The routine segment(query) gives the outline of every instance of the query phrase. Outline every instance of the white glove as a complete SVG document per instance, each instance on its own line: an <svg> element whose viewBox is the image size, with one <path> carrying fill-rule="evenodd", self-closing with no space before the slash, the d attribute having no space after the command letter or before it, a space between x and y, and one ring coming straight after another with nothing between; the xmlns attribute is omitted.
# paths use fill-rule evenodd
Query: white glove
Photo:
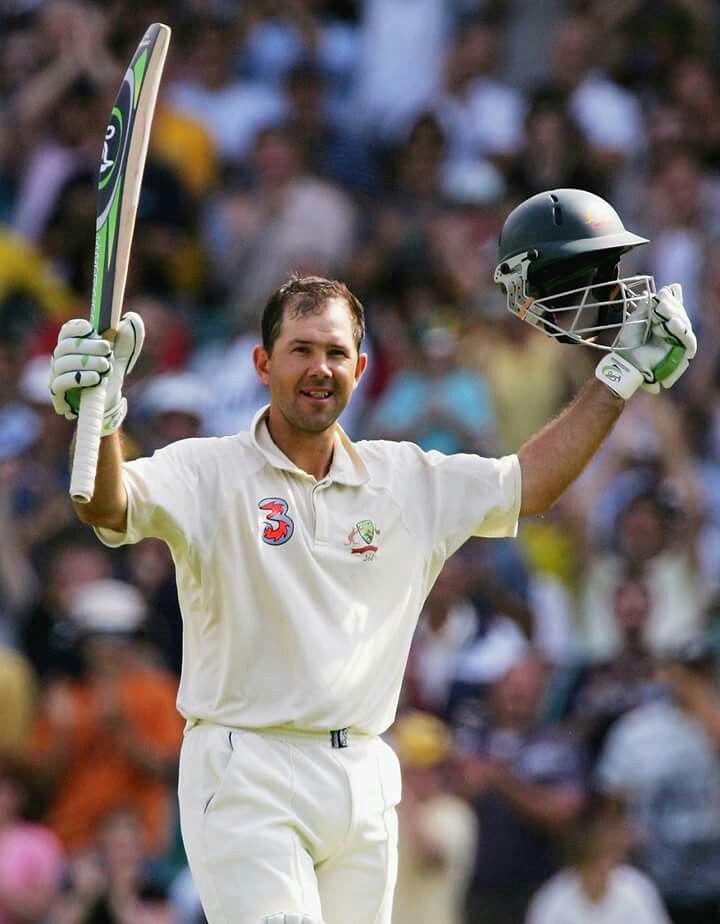
<svg viewBox="0 0 720 924"><path fill-rule="evenodd" d="M649 312L651 328L649 337L645 343L633 344L641 338L642 325L634 324L621 334L618 346L623 347L622 353L612 352L602 357L595 370L596 377L607 385L615 394L626 400L641 386L652 393L658 393L661 385L666 389L675 384L687 368L697 349L697 341L690 321L682 303L682 290L680 284L662 287L639 312Z"/></svg>
<svg viewBox="0 0 720 924"><path fill-rule="evenodd" d="M74 319L67 322L61 328L51 362L49 387L55 411L69 420L77 419L81 389L97 385L104 377L107 383L102 435L108 435L120 426L127 413L127 401L122 395L122 387L125 375L131 371L142 349L145 333L143 321L137 313L128 312L121 320L113 343L100 337L87 319Z"/></svg>

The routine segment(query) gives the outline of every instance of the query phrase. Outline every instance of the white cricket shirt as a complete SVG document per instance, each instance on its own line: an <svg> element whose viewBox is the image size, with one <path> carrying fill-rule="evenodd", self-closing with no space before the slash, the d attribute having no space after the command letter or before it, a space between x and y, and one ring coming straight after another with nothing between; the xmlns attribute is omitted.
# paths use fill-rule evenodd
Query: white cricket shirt
<svg viewBox="0 0 720 924"><path fill-rule="evenodd" d="M320 482L300 469L274 445L266 425L267 407L256 414L251 431L227 437L183 440L157 451L152 457L123 463L123 478L128 496L127 532L96 530L103 543L114 547L152 537L164 539L173 554L183 624L183 666L177 706L184 717L244 728L288 727L316 732L344 728L377 735L393 722L412 635L424 600L444 562L470 536L502 537L516 534L521 495L520 466L516 455L498 459L424 452L414 444L379 441L352 442L339 430L330 471Z"/></svg>

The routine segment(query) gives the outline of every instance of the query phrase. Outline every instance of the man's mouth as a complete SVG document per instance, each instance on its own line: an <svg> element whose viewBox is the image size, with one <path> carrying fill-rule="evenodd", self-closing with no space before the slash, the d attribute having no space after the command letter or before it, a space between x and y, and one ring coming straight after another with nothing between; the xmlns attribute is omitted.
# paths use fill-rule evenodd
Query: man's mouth
<svg viewBox="0 0 720 924"><path fill-rule="evenodd" d="M312 400L321 401L328 400L332 395L332 391L327 389L302 389L300 393L304 396Z"/></svg>

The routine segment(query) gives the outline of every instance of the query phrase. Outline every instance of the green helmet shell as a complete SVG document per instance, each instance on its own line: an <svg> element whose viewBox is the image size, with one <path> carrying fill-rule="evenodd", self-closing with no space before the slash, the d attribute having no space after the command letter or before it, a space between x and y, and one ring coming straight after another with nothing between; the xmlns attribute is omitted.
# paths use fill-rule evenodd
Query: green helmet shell
<svg viewBox="0 0 720 924"><path fill-rule="evenodd" d="M555 189L536 194L519 204L506 218L498 241L498 263L502 264L507 259L521 253L536 251L531 262L532 271L539 270L553 263L596 252L615 250L621 253L641 244L649 243L647 239L626 230L616 210L601 197L587 191L575 189Z"/></svg>

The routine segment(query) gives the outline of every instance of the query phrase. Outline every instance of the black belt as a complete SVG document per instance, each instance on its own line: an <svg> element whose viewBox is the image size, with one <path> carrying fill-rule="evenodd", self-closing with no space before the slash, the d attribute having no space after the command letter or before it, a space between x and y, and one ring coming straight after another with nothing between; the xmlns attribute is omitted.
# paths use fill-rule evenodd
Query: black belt
<svg viewBox="0 0 720 924"><path fill-rule="evenodd" d="M331 747L334 749L338 749L347 748L349 745L349 741L348 728L342 728L342 729L330 731Z"/></svg>

